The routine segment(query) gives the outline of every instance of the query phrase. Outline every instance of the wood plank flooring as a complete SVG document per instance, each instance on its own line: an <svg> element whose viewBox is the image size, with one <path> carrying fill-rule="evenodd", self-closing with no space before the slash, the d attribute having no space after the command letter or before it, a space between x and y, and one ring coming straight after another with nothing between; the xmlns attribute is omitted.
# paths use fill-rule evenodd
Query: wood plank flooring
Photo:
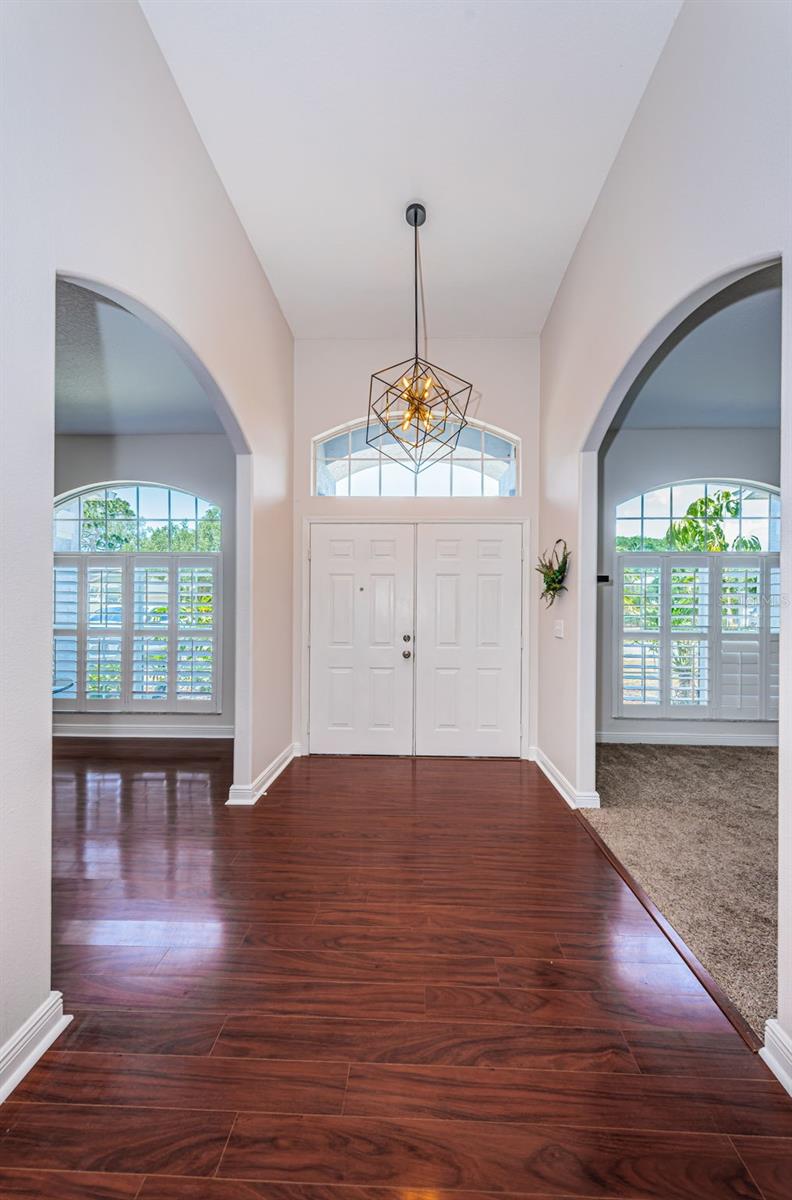
<svg viewBox="0 0 792 1200"><path fill-rule="evenodd" d="M55 748L54 979L75 1019L0 1110L0 1200L494 1200L502 1194L534 1200L788 1200L792 1195L792 1101L741 1039L646 911L533 764L510 761L308 758L294 762L254 810L225 808L231 761L226 744L69 744Z"/></svg>

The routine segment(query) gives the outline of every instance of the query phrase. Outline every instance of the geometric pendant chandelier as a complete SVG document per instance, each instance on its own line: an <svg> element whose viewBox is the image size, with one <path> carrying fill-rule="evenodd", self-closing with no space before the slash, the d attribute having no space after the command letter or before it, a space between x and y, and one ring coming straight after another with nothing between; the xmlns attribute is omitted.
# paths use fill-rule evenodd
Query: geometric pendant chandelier
<svg viewBox="0 0 792 1200"><path fill-rule="evenodd" d="M407 207L405 216L414 233L414 357L375 372L371 378L366 442L388 457L417 472L451 454L456 447L461 431L467 423L466 414L473 386L452 373L429 362L419 354L418 281L418 228L427 220L424 205L413 203Z"/></svg>

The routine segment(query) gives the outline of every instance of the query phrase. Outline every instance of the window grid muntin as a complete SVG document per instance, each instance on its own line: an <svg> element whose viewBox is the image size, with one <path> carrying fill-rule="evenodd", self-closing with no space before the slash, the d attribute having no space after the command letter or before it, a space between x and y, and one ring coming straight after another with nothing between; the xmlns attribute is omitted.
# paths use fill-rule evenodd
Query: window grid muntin
<svg viewBox="0 0 792 1200"><path fill-rule="evenodd" d="M165 485L117 482L85 489L56 503L54 511L54 553L210 553L220 551L222 546L222 509L191 493ZM109 507L123 504L134 507L134 514L121 514L121 509ZM144 539L151 539L162 544L146 544ZM69 544L59 545L59 534Z"/></svg>
<svg viewBox="0 0 792 1200"><path fill-rule="evenodd" d="M728 534L727 541L730 547L735 538L755 533L760 537L761 551L735 551L741 553L779 552L780 546L780 497L769 486L734 480L709 480L679 481L659 486L637 496L631 497L617 505L615 510L616 552L628 553L640 551L648 553L685 553L708 552L670 545L672 524L684 519L692 499L706 499L718 492L729 491L736 494L740 502L739 517L725 518L719 523ZM655 498L662 493L668 493L668 504L663 516L658 514L659 505ZM638 544L635 548L619 545L619 538L637 538ZM688 492L689 496L684 506L676 503L675 496ZM711 523L701 518L698 523L706 534ZM670 543L664 547L650 544L664 538ZM765 515L758 515L758 505L764 509ZM743 511L746 504L750 506L749 512Z"/></svg>
<svg viewBox="0 0 792 1200"><path fill-rule="evenodd" d="M366 427L364 423L332 435L314 439L312 471L314 495L334 498L362 496L381 498L415 497L468 498L512 497L518 495L518 442L501 432L467 424L462 436L474 434L479 438L479 450L473 453L465 445L424 472L416 473L407 466L403 468L408 487L383 491L383 473L387 470L389 479L398 479L391 468L398 469L400 464L380 450L363 443L359 452L354 446L365 434ZM353 486L354 476L377 468L368 490ZM336 491L323 491L319 476L323 468L336 483ZM428 481L433 476L444 476L447 469L448 487L431 487ZM500 456L490 453L497 442L506 447L506 453ZM468 476L478 474L478 489L470 489ZM494 478L499 483L496 491L486 480ZM352 464L370 464L355 471ZM501 491L500 479L506 480L506 490ZM502 469L499 476L494 475L499 463ZM471 470L472 462L478 465L478 471Z"/></svg>

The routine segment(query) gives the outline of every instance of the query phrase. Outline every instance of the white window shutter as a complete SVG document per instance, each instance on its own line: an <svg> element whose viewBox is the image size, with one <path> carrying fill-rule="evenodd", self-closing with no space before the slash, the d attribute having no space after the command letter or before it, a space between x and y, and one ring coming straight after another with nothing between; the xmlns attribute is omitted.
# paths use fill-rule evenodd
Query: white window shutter
<svg viewBox="0 0 792 1200"><path fill-rule="evenodd" d="M719 679L718 714L724 719L760 719L762 714L762 649L761 628L763 617L761 562L755 559L735 562L721 560L719 564L720 618Z"/></svg>
<svg viewBox="0 0 792 1200"><path fill-rule="evenodd" d="M148 554L117 553L114 557L81 552L56 555L53 578L53 701L55 708L75 711L220 712L220 554L180 555L160 552Z"/></svg>
<svg viewBox="0 0 792 1200"><path fill-rule="evenodd" d="M779 709L780 665L779 643L781 608L780 567L770 560L766 565L766 589L768 616L766 624L766 655L767 669L766 708L765 717L769 720L778 720Z"/></svg>
<svg viewBox="0 0 792 1200"><path fill-rule="evenodd" d="M776 720L778 713L780 595L778 554L708 553L697 554L628 552L617 554L614 623L614 714L623 717L746 720Z"/></svg>

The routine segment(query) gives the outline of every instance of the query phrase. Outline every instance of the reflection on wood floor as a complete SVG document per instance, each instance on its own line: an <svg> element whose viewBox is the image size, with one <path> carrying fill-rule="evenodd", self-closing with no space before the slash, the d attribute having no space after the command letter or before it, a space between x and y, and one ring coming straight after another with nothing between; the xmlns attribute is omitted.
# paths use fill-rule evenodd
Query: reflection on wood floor
<svg viewBox="0 0 792 1200"><path fill-rule="evenodd" d="M536 1198L611 1197L626 1200L788 1200L792 1192L792 1101L734 1030L536 767L517 761L307 758L295 761L254 809L225 808L231 757L222 743L68 744L56 748L54 824L54 980L74 1021L1 1109L0 1198L192 1200L460 1200L504 1193Z"/></svg>

